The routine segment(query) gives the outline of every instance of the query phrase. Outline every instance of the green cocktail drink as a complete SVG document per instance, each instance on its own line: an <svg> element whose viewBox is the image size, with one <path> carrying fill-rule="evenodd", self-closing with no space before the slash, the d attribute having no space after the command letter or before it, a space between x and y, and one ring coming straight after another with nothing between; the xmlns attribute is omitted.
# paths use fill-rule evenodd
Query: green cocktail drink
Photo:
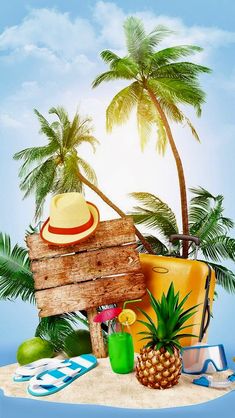
<svg viewBox="0 0 235 418"><path fill-rule="evenodd" d="M129 373L133 370L134 366L134 349L132 337L129 333L123 332L118 332L112 334L108 336L108 349L110 361L112 369L115 373L124 374Z"/></svg>

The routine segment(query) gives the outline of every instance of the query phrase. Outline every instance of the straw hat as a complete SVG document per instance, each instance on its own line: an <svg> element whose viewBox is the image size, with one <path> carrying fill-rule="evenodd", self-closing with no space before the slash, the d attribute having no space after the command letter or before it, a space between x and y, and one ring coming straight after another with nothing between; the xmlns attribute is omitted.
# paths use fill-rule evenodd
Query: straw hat
<svg viewBox="0 0 235 418"><path fill-rule="evenodd" d="M73 192L71 193L58 194L52 198L50 208L50 216L43 225L40 232L41 238L48 243L62 246L77 243L84 240L94 233L99 223L99 212L96 206L89 202L86 202L84 198L80 193Z"/></svg>

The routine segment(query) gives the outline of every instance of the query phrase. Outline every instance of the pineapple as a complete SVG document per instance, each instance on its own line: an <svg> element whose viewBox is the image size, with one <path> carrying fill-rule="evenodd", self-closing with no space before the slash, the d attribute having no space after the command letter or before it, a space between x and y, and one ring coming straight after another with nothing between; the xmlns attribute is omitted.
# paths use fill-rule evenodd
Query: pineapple
<svg viewBox="0 0 235 418"><path fill-rule="evenodd" d="M184 312L183 306L188 298L190 293L185 296L181 302L179 302L179 292L175 294L174 286L172 282L166 295L163 293L161 301L157 301L148 289L151 305L156 314L157 320L157 325L148 314L141 309L139 309L146 318L148 322L140 321L147 329L146 331L138 332L144 336L140 340L150 340L140 351L140 355L137 357L136 372L136 377L140 383L150 388L159 389L165 389L170 388L178 383L181 373L182 363L180 353L181 346L179 340L184 337L188 336L193 334L179 334L183 330L191 325L184 326L185 322L196 312L195 309L198 305L197 304Z"/></svg>

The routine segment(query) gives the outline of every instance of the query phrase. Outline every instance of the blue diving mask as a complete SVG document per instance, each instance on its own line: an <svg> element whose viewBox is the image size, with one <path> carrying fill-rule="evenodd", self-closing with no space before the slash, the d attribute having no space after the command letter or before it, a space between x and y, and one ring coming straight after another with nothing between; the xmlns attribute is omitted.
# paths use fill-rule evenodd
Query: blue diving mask
<svg viewBox="0 0 235 418"><path fill-rule="evenodd" d="M195 375L205 373L211 373L223 371L228 369L228 367L224 349L223 344L217 345L198 345L187 347L182 348L181 352L182 358L182 371L183 373Z"/></svg>

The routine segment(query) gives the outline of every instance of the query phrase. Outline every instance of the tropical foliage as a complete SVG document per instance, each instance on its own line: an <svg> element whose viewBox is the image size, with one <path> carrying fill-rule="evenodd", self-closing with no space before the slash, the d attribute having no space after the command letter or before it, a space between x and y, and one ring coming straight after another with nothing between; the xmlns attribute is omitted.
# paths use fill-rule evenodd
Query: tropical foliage
<svg viewBox="0 0 235 418"><path fill-rule="evenodd" d="M46 119L36 108L34 111L38 118L41 127L40 131L47 139L48 143L43 146L38 146L25 149L15 154L14 159L24 161L19 172L19 176L21 180L20 187L26 197L31 194L35 194L35 219L39 219L42 213L46 197L50 194L54 194L70 192L83 192L83 188L84 184L94 191L109 206L122 217L126 217L126 214L107 197L97 186L97 178L94 170L85 159L84 160L78 152L80 145L87 143L92 147L94 152L99 141L92 134L93 129L91 123L91 119L81 117L77 112L71 122L66 111L63 107L54 107L49 110L49 114L56 115L56 120L50 124ZM148 251L153 252L151 247L138 230L136 229L136 234Z"/></svg>
<svg viewBox="0 0 235 418"><path fill-rule="evenodd" d="M174 141L169 122L174 122L188 125L194 137L199 140L196 130L189 119L181 109L179 105L191 105L200 117L202 106L205 100L205 93L201 88L198 80L199 74L211 72L208 67L181 60L202 50L200 47L191 45L172 46L161 50L156 50L160 42L171 33L169 29L160 25L154 28L150 33L146 33L142 21L135 17L129 17L124 24L127 52L127 56L121 57L109 50L101 51L101 57L110 69L98 76L93 82L93 87L98 87L103 81L126 80L131 83L116 94L106 110L106 123L107 129L110 133L114 126L122 124L126 122L135 107L137 115L137 122L142 150L150 138L152 130L157 133L156 137L156 149L159 153L164 155L168 143L169 143L175 159L178 173L180 189L182 214L183 233L188 234L188 218L187 199L184 172L182 162Z"/></svg>
<svg viewBox="0 0 235 418"><path fill-rule="evenodd" d="M38 118L41 127L40 132L46 136L48 143L43 146L33 147L22 150L14 155L15 160L24 160L22 167L19 172L19 176L21 180L20 187L26 197L31 194L35 194L36 213L34 218L38 219L41 215L46 196L50 193L83 192L83 184L78 175L79 171L83 172L90 182L96 184L97 180L95 172L88 162L84 160L78 152L79 147L84 143L88 143L94 152L98 141L92 134L91 118L82 118L77 112L71 122L70 121L67 113L63 107L54 108L49 109L49 114L55 115L58 119L50 124L43 115L36 108L34 111Z"/></svg>
<svg viewBox="0 0 235 418"><path fill-rule="evenodd" d="M6 234L0 233L0 299L15 299L19 296L24 301L34 302L34 283L32 274L29 267L29 262L28 253L26 249L19 246L16 244L12 249L10 237Z"/></svg>
<svg viewBox="0 0 235 418"><path fill-rule="evenodd" d="M189 210L189 218L190 234L199 237L201 242L199 252L199 258L207 261L215 271L216 275L217 283L222 286L229 292L235 292L235 274L229 269L221 263L227 260L231 262L235 262L235 239L229 236L230 231L234 226L234 222L229 218L224 216L223 195L214 196L202 187L190 189L193 196L190 201ZM131 193L131 195L137 202L137 206L134 207L132 214L136 224L141 224L147 228L157 233L157 236L151 235L145 238L150 241L157 254L167 255L169 252L168 244L170 235L179 233L179 229L177 225L176 216L168 205L160 200L157 196L149 193ZM190 244L189 251L189 257L193 258L195 254L195 247ZM176 255L180 254L181 248L179 244L174 246L174 251ZM145 251L140 244L139 251Z"/></svg>
<svg viewBox="0 0 235 418"><path fill-rule="evenodd" d="M42 339L49 340L53 345L56 352L60 352L64 348L64 344L66 337L75 329L73 328L77 326L78 322L82 322L84 325L88 326L88 322L84 319L83 319L75 313L64 313L66 314L56 315L49 317L41 318L39 324L36 329L35 336L41 337Z"/></svg>
<svg viewBox="0 0 235 418"><path fill-rule="evenodd" d="M174 352L174 347L181 349L180 339L187 337L195 337L197 336L190 333L185 333L185 329L190 327L191 325L185 326L185 322L189 320L197 311L198 305L195 305L186 310L183 308L190 294L189 292L180 302L179 299L179 292L175 293L174 284L171 282L167 294L163 293L161 298L158 302L151 292L147 290L150 302L157 319L157 323L143 310L139 308L140 311L144 316L147 321L137 320L147 328L146 331L142 331L137 334L144 335L140 340L145 340L149 341L144 347L152 347L157 350L161 350L162 347L172 355Z"/></svg>
<svg viewBox="0 0 235 418"><path fill-rule="evenodd" d="M13 300L20 298L25 302L35 303L35 298L34 283L32 274L30 270L28 253L26 249L16 244L12 249L10 238L8 235L0 233L0 300ZM35 335L50 341L53 344L55 351L62 351L64 342L66 336L71 333L74 325L80 322L87 326L87 321L79 315L75 313L67 313L69 314L57 315L40 319Z"/></svg>

